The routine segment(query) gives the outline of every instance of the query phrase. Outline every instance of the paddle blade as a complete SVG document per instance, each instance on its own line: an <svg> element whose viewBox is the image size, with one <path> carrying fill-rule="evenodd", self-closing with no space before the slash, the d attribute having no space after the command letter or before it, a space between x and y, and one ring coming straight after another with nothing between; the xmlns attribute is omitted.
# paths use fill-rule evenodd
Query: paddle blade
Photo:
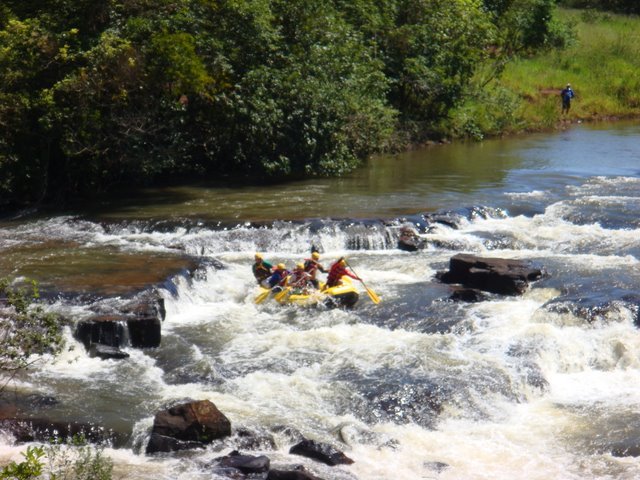
<svg viewBox="0 0 640 480"><path fill-rule="evenodd" d="M256 296L255 301L256 304L260 304L267 299L269 295L271 292L271 290L265 290L265 291Z"/></svg>
<svg viewBox="0 0 640 480"><path fill-rule="evenodd" d="M289 293L290 289L291 288L287 287L280 292L274 296L275 300L279 302L283 300L284 300L285 296Z"/></svg>
<svg viewBox="0 0 640 480"><path fill-rule="evenodd" d="M379 304L381 300L379 296L372 290L369 288L365 286L367 293L374 304Z"/></svg>

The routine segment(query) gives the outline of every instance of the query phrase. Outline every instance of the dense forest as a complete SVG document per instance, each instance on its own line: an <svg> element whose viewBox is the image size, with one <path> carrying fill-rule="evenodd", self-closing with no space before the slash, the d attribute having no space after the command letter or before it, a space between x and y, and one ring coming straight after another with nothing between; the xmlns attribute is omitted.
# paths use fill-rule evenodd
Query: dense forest
<svg viewBox="0 0 640 480"><path fill-rule="evenodd" d="M571 32L556 17L557 0L105 0L4 0L0 5L0 208L49 202L59 203L114 190L125 185L144 185L155 181L179 178L286 178L310 175L337 175L353 169L366 155L446 136L448 115L468 93L467 85L480 66L489 71L488 78L496 78L511 59L547 48L562 47ZM617 0L565 2L627 11L637 9L636 2Z"/></svg>

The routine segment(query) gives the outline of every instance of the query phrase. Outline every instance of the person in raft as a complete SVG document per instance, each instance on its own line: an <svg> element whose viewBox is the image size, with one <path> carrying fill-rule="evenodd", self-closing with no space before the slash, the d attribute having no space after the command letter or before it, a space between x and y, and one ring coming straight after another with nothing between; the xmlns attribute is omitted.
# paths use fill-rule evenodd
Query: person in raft
<svg viewBox="0 0 640 480"><path fill-rule="evenodd" d="M350 277L356 280L362 280L356 275L347 269L347 261L342 257L334 263L330 268L328 273L327 280L325 288L330 288L339 285L341 282L341 277L345 275Z"/></svg>
<svg viewBox="0 0 640 480"><path fill-rule="evenodd" d="M306 259L304 263L304 270L308 273L310 277L310 281L315 288L319 288L319 283L317 279L317 272L328 273L328 271L319 263L320 255L318 252L314 251L311 256L311 258Z"/></svg>
<svg viewBox="0 0 640 480"><path fill-rule="evenodd" d="M272 264L264 260L262 254L256 252L254 257L255 261L252 267L253 274L256 279L258 284L262 284L264 280L265 280L271 276L271 272L273 268Z"/></svg>
<svg viewBox="0 0 640 480"><path fill-rule="evenodd" d="M311 275L305 271L304 265L305 264L301 262L296 264L296 266L292 273L290 277L287 285L297 292L307 293L309 285L312 285L311 279Z"/></svg>
<svg viewBox="0 0 640 480"><path fill-rule="evenodd" d="M287 279L290 273L286 268L285 263L278 263L274 269L270 277L266 280L267 288L271 288L273 290L281 290L283 286L285 286L287 282Z"/></svg>

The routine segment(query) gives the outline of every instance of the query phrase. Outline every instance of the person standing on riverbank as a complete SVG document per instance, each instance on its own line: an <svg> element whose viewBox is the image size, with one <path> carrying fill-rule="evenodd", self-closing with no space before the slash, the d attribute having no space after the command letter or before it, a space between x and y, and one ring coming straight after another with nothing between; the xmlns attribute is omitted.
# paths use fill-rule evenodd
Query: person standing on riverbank
<svg viewBox="0 0 640 480"><path fill-rule="evenodd" d="M571 87L570 83L567 83L566 87L560 93L562 101L562 114L566 114L570 111L571 101L575 95Z"/></svg>

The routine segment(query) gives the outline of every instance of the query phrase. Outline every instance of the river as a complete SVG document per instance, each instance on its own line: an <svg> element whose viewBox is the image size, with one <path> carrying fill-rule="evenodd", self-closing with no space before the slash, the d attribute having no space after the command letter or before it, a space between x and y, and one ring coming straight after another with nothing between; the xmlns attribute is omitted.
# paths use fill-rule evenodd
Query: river
<svg viewBox="0 0 640 480"><path fill-rule="evenodd" d="M564 131L470 144L445 145L371 159L367 166L342 179L315 179L283 185L240 186L217 183L150 190L76 211L0 222L0 276L26 276L40 281L53 309L74 320L85 318L99 303L122 301L120 296L154 284L168 309L159 349L124 349L131 356L124 360L91 359L69 330L65 333L71 349L14 383L20 392L55 400L25 404L21 407L27 415L91 422L131 433L127 445L105 451L115 461L115 477L139 480L216 479L206 464L233 449L232 443L217 443L203 451L146 457L144 449L156 411L186 399L212 400L237 428L274 436L276 448L242 453L266 454L276 468L302 464L324 480L467 479L639 479L640 458L627 454L640 451L640 334L636 326L640 301L640 125L634 123L576 125ZM312 246L318 248L325 264L345 254L353 268L383 300L375 306L363 290L354 310L304 309L254 302L256 291L250 268L256 250L273 262L292 264L308 255ZM450 287L437 282L435 273L446 268L450 257L460 252L527 260L543 267L547 275L518 297L490 296L486 302L468 303L449 301ZM293 441L277 427L284 425L316 440L334 444L356 462L332 468L287 452ZM427 243L422 251L410 253L396 248L398 229L411 223ZM6 435L0 436L0 461L17 460L23 447ZM186 264L204 260L197 276L184 274Z"/></svg>

